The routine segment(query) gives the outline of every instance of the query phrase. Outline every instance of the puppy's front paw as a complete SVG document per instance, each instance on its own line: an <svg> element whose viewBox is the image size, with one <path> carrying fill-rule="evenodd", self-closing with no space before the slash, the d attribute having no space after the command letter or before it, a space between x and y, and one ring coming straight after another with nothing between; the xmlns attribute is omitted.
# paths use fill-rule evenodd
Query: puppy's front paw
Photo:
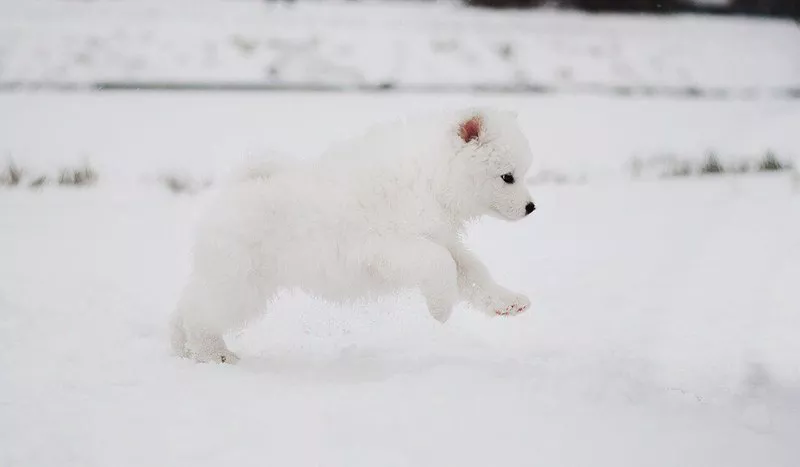
<svg viewBox="0 0 800 467"><path fill-rule="evenodd" d="M530 306L530 300L522 294L507 293L492 298L491 303L487 311L490 315L501 316L510 316L517 315L527 310Z"/></svg>

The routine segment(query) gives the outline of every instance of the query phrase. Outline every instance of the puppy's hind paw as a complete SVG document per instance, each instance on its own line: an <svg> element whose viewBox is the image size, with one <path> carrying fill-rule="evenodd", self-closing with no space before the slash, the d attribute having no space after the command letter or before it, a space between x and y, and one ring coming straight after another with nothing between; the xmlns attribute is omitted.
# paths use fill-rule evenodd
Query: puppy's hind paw
<svg viewBox="0 0 800 467"><path fill-rule="evenodd" d="M218 334L214 334L201 331L196 331L190 334L185 344L185 350L189 357L198 362L221 363L234 364L239 361L239 357L228 349L222 336Z"/></svg>
<svg viewBox="0 0 800 467"><path fill-rule="evenodd" d="M236 354L226 349L207 352L192 352L190 356L197 362L202 363L236 364L240 359Z"/></svg>
<svg viewBox="0 0 800 467"><path fill-rule="evenodd" d="M217 361L220 363L235 364L241 359L237 355L230 351L220 353Z"/></svg>

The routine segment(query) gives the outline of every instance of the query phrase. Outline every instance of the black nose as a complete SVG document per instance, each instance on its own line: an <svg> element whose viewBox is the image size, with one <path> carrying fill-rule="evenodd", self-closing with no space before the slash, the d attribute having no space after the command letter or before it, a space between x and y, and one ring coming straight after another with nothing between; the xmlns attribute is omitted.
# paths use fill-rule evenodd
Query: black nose
<svg viewBox="0 0 800 467"><path fill-rule="evenodd" d="M531 202L527 203L527 204L525 208L526 214L527 215L531 213L535 210L535 206L534 203Z"/></svg>

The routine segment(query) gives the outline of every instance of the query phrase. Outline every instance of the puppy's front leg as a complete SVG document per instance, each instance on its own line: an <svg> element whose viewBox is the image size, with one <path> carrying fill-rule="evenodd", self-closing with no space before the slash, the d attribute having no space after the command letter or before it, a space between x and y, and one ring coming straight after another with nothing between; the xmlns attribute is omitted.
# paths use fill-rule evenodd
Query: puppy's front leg
<svg viewBox="0 0 800 467"><path fill-rule="evenodd" d="M418 287L425 299L430 313L437 321L446 322L452 314L453 308L458 299L457 271L455 261L447 249L433 242L419 238L385 238L367 243L367 267L371 274L380 278L395 287Z"/></svg>
<svg viewBox="0 0 800 467"><path fill-rule="evenodd" d="M526 310L530 305L529 299L523 295L515 293L499 285L494 281L485 265L471 252L458 242L449 248L456 262L458 274L458 285L461 296L470 303L490 315L516 315Z"/></svg>

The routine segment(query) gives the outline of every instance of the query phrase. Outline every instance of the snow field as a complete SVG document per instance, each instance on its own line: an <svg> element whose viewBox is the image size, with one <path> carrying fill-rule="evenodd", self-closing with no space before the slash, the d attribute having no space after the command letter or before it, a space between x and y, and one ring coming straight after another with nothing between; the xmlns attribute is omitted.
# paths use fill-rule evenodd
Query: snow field
<svg viewBox="0 0 800 467"><path fill-rule="evenodd" d="M264 320L230 340L242 359L238 366L199 365L170 356L165 321L186 274L191 220L199 198L173 196L161 190L53 190L36 194L8 191L0 199L0 347L0 434L0 462L4 465L214 465L222 462L240 465L484 465L495 462L528 466L534 461L560 465L795 465L800 454L794 441L800 432L798 313L793 287L800 263L799 196L782 177L754 177L735 180L652 182L537 188L537 215L515 225L489 221L473 228L469 241L501 282L532 297L532 310L514 319L489 319L463 306L445 327L431 320L418 296L405 293L376 303L338 308L291 292L278 299Z"/></svg>
<svg viewBox="0 0 800 467"><path fill-rule="evenodd" d="M167 83L251 84L278 86L389 87L474 86L521 89L547 89L584 92L664 92L691 95L706 93L752 97L799 91L800 84L800 54L796 53L799 33L791 21L694 17L680 15L665 17L611 15L597 16L572 12L536 11L490 12L444 4L364 4L303 2L292 4L239 1L172 2L0 2L0 84L11 86L20 84Z"/></svg>

